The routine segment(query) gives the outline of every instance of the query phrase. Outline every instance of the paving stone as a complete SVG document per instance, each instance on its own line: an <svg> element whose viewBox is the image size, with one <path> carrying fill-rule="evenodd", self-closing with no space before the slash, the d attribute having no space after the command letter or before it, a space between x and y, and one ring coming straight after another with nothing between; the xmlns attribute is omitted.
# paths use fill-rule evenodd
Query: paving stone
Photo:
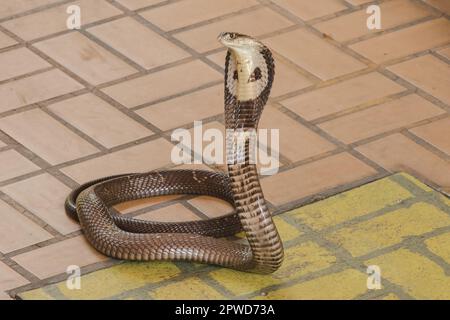
<svg viewBox="0 0 450 320"><path fill-rule="evenodd" d="M450 15L450 4L445 0L427 0L427 4L429 4L432 6L445 13L448 15Z"/></svg>
<svg viewBox="0 0 450 320"><path fill-rule="evenodd" d="M223 113L224 95L223 85L217 85L212 87L200 90L187 95L167 100L136 111L139 115L162 130L173 129L188 124L193 125L193 122L216 115Z"/></svg>
<svg viewBox="0 0 450 320"><path fill-rule="evenodd" d="M144 172L163 167L171 163L170 155L173 145L161 138L156 140L131 147L111 153L60 169L61 171L79 183L83 183L90 180L111 175L132 172ZM151 161L148 160L151 156Z"/></svg>
<svg viewBox="0 0 450 320"><path fill-rule="evenodd" d="M354 256L361 256L372 252L377 249L385 248L403 241L406 237L417 236L430 232L436 229L450 225L450 217L446 213L427 203L423 202L419 202L414 204L407 208L401 208L371 219L371 220L358 223L343 228L331 233L326 236L327 239L348 250Z"/></svg>
<svg viewBox="0 0 450 320"><path fill-rule="evenodd" d="M336 259L331 253L314 242L308 241L286 250L285 255L285 260L283 266L275 273L268 276L248 273L244 273L228 269L221 269L211 272L210 276L233 294L237 296L258 292L274 285L291 282L295 279L301 276L324 269L336 261ZM299 264L303 267L298 268Z"/></svg>
<svg viewBox="0 0 450 320"><path fill-rule="evenodd" d="M105 261L107 258L94 249L83 236L76 236L76 237L61 241L35 250L20 254L14 257L13 260L26 269L41 279L43 279L60 274L66 273L68 267L74 265L81 267L98 262Z"/></svg>
<svg viewBox="0 0 450 320"><path fill-rule="evenodd" d="M393 32L388 33L366 40L356 43L349 47L360 54L377 63L381 63L412 54L444 44L450 41L450 21L444 18L439 18Z"/></svg>
<svg viewBox="0 0 450 320"><path fill-rule="evenodd" d="M150 294L151 298L160 300L163 299L185 299L189 300L206 299L210 300L223 299L223 295L213 288L209 286L200 279L195 277L191 277L184 280L174 281L167 285L159 288Z"/></svg>
<svg viewBox="0 0 450 320"><path fill-rule="evenodd" d="M59 63L90 83L96 85L127 76L136 72L136 70L96 43L79 33L70 33L36 43L34 46L45 53Z"/></svg>
<svg viewBox="0 0 450 320"><path fill-rule="evenodd" d="M0 299L1 301L4 297L6 300L6 294L2 297L2 291L10 290L20 286L22 286L28 283L28 281L22 276L8 266L4 263L0 261Z"/></svg>
<svg viewBox="0 0 450 320"><path fill-rule="evenodd" d="M47 100L57 96L73 92L82 89L83 86L57 69L49 71L21 79L5 83L0 85L0 97L3 101L0 105L0 112L3 112L11 110L27 105ZM42 86L42 82L46 84L46 86Z"/></svg>
<svg viewBox="0 0 450 320"><path fill-rule="evenodd" d="M450 139L447 138L450 136L450 119L449 117L439 120L411 129L409 130L413 133L447 154L450 155Z"/></svg>
<svg viewBox="0 0 450 320"><path fill-rule="evenodd" d="M87 94L71 98L51 105L47 108L61 118L106 147L110 148L146 137L154 133L137 122L96 96L91 94Z"/></svg>
<svg viewBox="0 0 450 320"><path fill-rule="evenodd" d="M401 249L370 260L366 263L373 265L378 265L382 273L382 277L398 285L408 294L417 299L443 299L445 300L450 298L450 294L447 289L450 285L450 278L440 266L422 255L418 253L414 253L406 249Z"/></svg>
<svg viewBox="0 0 450 320"><path fill-rule="evenodd" d="M0 200L0 215L2 223L0 225L0 232L2 235L2 240L0 243L0 252L5 254L52 238L52 235L50 234L35 223L23 215L4 201Z"/></svg>
<svg viewBox="0 0 450 320"><path fill-rule="evenodd" d="M300 223L305 224L316 230L320 230L331 227L352 219L360 217L373 212L376 212L386 207L397 205L404 201L413 197L411 193L390 179L382 179L363 186L337 195L321 201L290 211L288 214Z"/></svg>
<svg viewBox="0 0 450 320"><path fill-rule="evenodd" d="M18 0L14 1L9 1L1 6L0 11L0 18L4 18L6 17L15 15L20 13L38 8L44 6L56 3L59 1L57 0Z"/></svg>
<svg viewBox="0 0 450 320"><path fill-rule="evenodd" d="M80 21L82 26L121 14L122 12L103 0L94 1L88 0L79 0L54 7L15 19L4 22L2 26L9 30L23 39L29 41L56 33L68 30L67 25L67 21L71 15L67 11L69 6L75 5L80 7L81 18Z"/></svg>
<svg viewBox="0 0 450 320"><path fill-rule="evenodd" d="M264 191L265 196L268 201L277 206L284 204L288 202L318 193L352 181L369 177L375 174L375 170L347 153L341 153L285 171L261 180L262 188Z"/></svg>
<svg viewBox="0 0 450 320"><path fill-rule="evenodd" d="M99 150L71 131L40 109L34 109L28 111L0 119L0 129L50 163L55 164L61 163L92 154Z"/></svg>
<svg viewBox="0 0 450 320"><path fill-rule="evenodd" d="M1 162L0 171L0 181L3 181L35 171L40 169L39 167L26 158L24 157L14 150L7 150L0 153L0 164Z"/></svg>
<svg viewBox="0 0 450 320"><path fill-rule="evenodd" d="M50 175L46 173L34 177L11 184L1 188L0 190L8 195L23 206L28 210L43 220L62 234L68 234L80 229L79 224L68 217L64 210L64 200L72 190Z"/></svg>
<svg viewBox="0 0 450 320"><path fill-rule="evenodd" d="M379 5L382 14L381 29L369 29L367 26L367 20L370 15L366 13L366 8L322 22L315 24L314 27L324 33L336 40L341 42L351 40L365 35L379 32L414 21L421 19L431 14L431 12L423 7L409 0L393 0L395 1L384 2Z"/></svg>
<svg viewBox="0 0 450 320"><path fill-rule="evenodd" d="M227 202L223 200L216 198L208 196L199 196L187 201L192 205L203 213L209 217L213 218L224 215L232 213L234 211L233 207Z"/></svg>
<svg viewBox="0 0 450 320"><path fill-rule="evenodd" d="M13 39L4 33L2 32L0 32L0 48L4 48L17 44L17 42Z"/></svg>
<svg viewBox="0 0 450 320"><path fill-rule="evenodd" d="M180 60L191 56L188 53L158 34L131 18L127 17L93 27L88 29L89 32L144 68L149 69Z"/></svg>
<svg viewBox="0 0 450 320"><path fill-rule="evenodd" d="M177 195L170 195L166 196L158 196L142 199L134 200L118 204L114 206L115 209L124 214L130 213L137 210L140 210L156 205L166 202L170 202L180 197Z"/></svg>
<svg viewBox="0 0 450 320"><path fill-rule="evenodd" d="M266 295L256 297L260 299L281 299L285 300L294 299L304 299L308 300L321 299L341 299L343 300L355 298L367 292L366 281L368 276L354 269L348 269L341 272L328 275L280 289L268 292Z"/></svg>
<svg viewBox="0 0 450 320"><path fill-rule="evenodd" d="M282 16L267 8L262 8L254 11L233 16L229 18L215 22L186 31L175 34L175 38L180 40L192 48L199 52L206 52L220 47L221 46L217 39L218 35L225 30L240 30L241 33L246 34L250 34L256 37L265 34L276 31L289 26L293 24L291 22ZM270 20L270 24L266 22Z"/></svg>
<svg viewBox="0 0 450 320"><path fill-rule="evenodd" d="M372 104L383 99L384 97L404 91L405 88L378 73L368 73L368 74L360 76L309 92L297 96L283 101L280 103L309 121L343 111L359 105L365 105Z"/></svg>
<svg viewBox="0 0 450 320"><path fill-rule="evenodd" d="M439 54L440 54L447 58L448 59L450 59L450 47L443 49L437 52L439 52Z"/></svg>
<svg viewBox="0 0 450 320"><path fill-rule="evenodd" d="M325 0L309 1L287 0L274 0L274 4L275 3L296 15L304 20L309 20L317 18L347 9L347 7L341 1L337 0Z"/></svg>
<svg viewBox="0 0 450 320"><path fill-rule="evenodd" d="M323 80L327 80L364 69L366 65L332 45L323 39L320 38L305 29L299 29L288 32L266 39L265 42L275 51L319 78ZM309 48L309 50L304 50L304 48ZM289 39L297 39L294 41Z"/></svg>
<svg viewBox="0 0 450 320"><path fill-rule="evenodd" d="M219 80L223 77L216 71L199 60L187 63L127 81L106 88L101 90L123 105L130 108L134 107L189 90L206 84L210 82ZM183 77L178 76L183 74Z"/></svg>
<svg viewBox="0 0 450 320"><path fill-rule="evenodd" d="M439 157L411 140L400 134L394 134L361 146L356 149L364 155L390 171L402 171L413 172L430 180L441 186L446 187L450 186L450 164L445 160Z"/></svg>
<svg viewBox="0 0 450 320"><path fill-rule="evenodd" d="M19 48L19 49L7 51L0 53L0 68L2 72L0 76L0 81L2 81L36 71L42 69L50 67L50 64L26 48Z"/></svg>
<svg viewBox="0 0 450 320"><path fill-rule="evenodd" d="M323 138L316 133L281 112L272 107L266 108L260 120L259 129L278 130L279 134L279 152L294 162L318 155L335 149L336 146ZM292 143L292 138L296 136L296 143ZM275 148L273 142L270 143L271 148ZM267 136L271 136L271 132L267 132Z"/></svg>
<svg viewBox="0 0 450 320"><path fill-rule="evenodd" d="M450 65L449 65L430 55L425 55L396 65L390 66L388 69L404 79L435 97L448 104L450 103L450 94L448 88L450 85Z"/></svg>
<svg viewBox="0 0 450 320"><path fill-rule="evenodd" d="M163 208L157 209L141 215L138 215L136 218L143 220L155 221L164 222L172 222L189 221L200 220L200 217L187 208L182 205L178 203L177 204L171 205Z"/></svg>
<svg viewBox="0 0 450 320"><path fill-rule="evenodd" d="M228 14L253 6L258 5L258 2L254 0L248 0L244 1L238 0L229 0L225 2L215 2L207 0L185 0L187 1L176 2L172 3L142 12L141 15L153 24L166 31L177 29ZM178 17L175 19L172 17Z"/></svg>
<svg viewBox="0 0 450 320"><path fill-rule="evenodd" d="M445 113L445 111L417 95L409 95L398 99L357 112L322 123L318 126L331 135L348 144L392 130L401 128L438 115Z"/></svg>
<svg viewBox="0 0 450 320"><path fill-rule="evenodd" d="M135 10L149 6L158 4L159 3L164 2L164 0L117 0L117 2L121 4L131 10Z"/></svg>
<svg viewBox="0 0 450 320"><path fill-rule="evenodd" d="M441 257L448 263L450 263L450 233L444 233L444 234L431 238L425 241L427 248L437 255Z"/></svg>

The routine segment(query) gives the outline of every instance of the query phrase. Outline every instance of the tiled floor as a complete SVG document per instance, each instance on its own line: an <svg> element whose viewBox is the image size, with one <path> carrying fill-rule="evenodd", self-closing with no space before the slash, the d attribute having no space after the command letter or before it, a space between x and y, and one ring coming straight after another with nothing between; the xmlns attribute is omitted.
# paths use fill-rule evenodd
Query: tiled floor
<svg viewBox="0 0 450 320"><path fill-rule="evenodd" d="M396 0L384 1L350 0L234 0L217 2L202 0L8 0L0 8L0 214L0 298L64 279L67 264L78 264L87 272L117 263L94 252L81 235L79 227L65 216L62 203L68 191L86 180L115 173L173 167L170 156L173 145L170 135L178 127L192 129L194 120L202 120L210 126L223 127L222 104L222 76L225 52L216 41L217 33L227 30L252 34L268 44L276 54L277 72L272 98L263 116L261 127L280 129L280 170L277 175L262 177L263 190L273 212L278 213L399 171L411 173L444 193L450 194L450 8L449 0ZM228 206L208 198L174 197L146 200L118 206L119 210L150 219L199 219L228 212ZM366 6L375 2L381 5L382 30L371 31L366 28ZM74 4L81 7L82 29L70 31L66 29L67 7ZM346 246L351 254L364 254L347 236L336 231L330 237ZM400 263L412 254L408 251L397 251L391 256L378 257L380 264L393 259ZM436 248L447 239L433 238L429 245ZM342 277L352 281L354 275L343 272ZM195 278L191 286L201 286ZM395 221L403 221L401 212ZM368 223L363 230L372 230Z"/></svg>
<svg viewBox="0 0 450 320"><path fill-rule="evenodd" d="M271 275L260 275L240 272L223 268L185 263L139 263L127 262L82 276L79 290L70 290L66 280L19 294L22 299L225 299L233 298L250 299L450 299L450 263L450 200L407 174L399 173L334 196L279 215L274 218L285 247L285 260L281 268ZM55 268L53 263L32 263L35 254L26 253L14 259L42 278L50 277ZM381 273L380 288L367 288L367 266L378 266ZM71 248L60 243L40 249L39 257L49 258L60 250ZM63 260L68 264L73 258L69 253Z"/></svg>

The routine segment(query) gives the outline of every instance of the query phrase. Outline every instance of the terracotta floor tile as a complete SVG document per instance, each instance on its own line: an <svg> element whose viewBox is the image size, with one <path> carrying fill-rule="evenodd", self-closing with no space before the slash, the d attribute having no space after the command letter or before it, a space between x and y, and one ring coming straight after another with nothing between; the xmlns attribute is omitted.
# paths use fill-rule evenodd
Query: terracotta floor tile
<svg viewBox="0 0 450 320"><path fill-rule="evenodd" d="M223 200L217 198L206 196L199 196L187 201L203 213L209 217L213 218L227 214L232 213L234 210L230 204Z"/></svg>
<svg viewBox="0 0 450 320"><path fill-rule="evenodd" d="M274 205L280 205L333 188L346 183L374 175L376 171L356 158L346 153L341 153L292 169L288 170L278 174L261 180L262 188L264 192L266 199Z"/></svg>
<svg viewBox="0 0 450 320"><path fill-rule="evenodd" d="M139 115L162 130L167 130L188 124L192 124L194 120L201 120L208 117L223 113L224 95L223 85L219 85L205 89L186 95L165 101L136 111Z"/></svg>
<svg viewBox="0 0 450 320"><path fill-rule="evenodd" d="M434 7L443 12L449 15L450 15L450 3L446 0L427 0L427 4L429 4Z"/></svg>
<svg viewBox="0 0 450 320"><path fill-rule="evenodd" d="M13 289L15 288L26 284L29 283L26 279L9 267L4 263L0 261L0 291L4 291Z"/></svg>
<svg viewBox="0 0 450 320"><path fill-rule="evenodd" d="M364 145L357 148L357 150L380 165L389 170L395 172L400 171L404 171L417 174L428 179L445 188L450 187L450 165L448 162L427 150L411 140L400 134L394 134L382 139Z"/></svg>
<svg viewBox="0 0 450 320"><path fill-rule="evenodd" d="M0 68L1 72L0 77L0 81L6 80L15 77L36 71L42 69L50 67L50 64L26 48L19 48L19 49L7 51L0 53Z"/></svg>
<svg viewBox="0 0 450 320"><path fill-rule="evenodd" d="M274 54L276 72L275 79L271 92L271 97L276 97L298 90L305 88L312 85L312 81L298 71L291 65L283 61L280 55ZM214 62L223 68L224 68L225 61L226 51L222 51L208 56L208 60L209 59Z"/></svg>
<svg viewBox="0 0 450 320"><path fill-rule="evenodd" d="M163 208L157 209L141 215L135 217L142 220L158 221L163 222L175 222L196 220L200 220L200 217L195 214L191 211L182 205L178 203L177 204L171 205Z"/></svg>
<svg viewBox="0 0 450 320"><path fill-rule="evenodd" d="M56 164L68 161L97 152L96 148L55 120L44 112L38 109L28 111L0 119L0 129L2 130L29 149L47 161L52 164Z"/></svg>
<svg viewBox="0 0 450 320"><path fill-rule="evenodd" d="M308 78L299 72L292 66L288 64L283 62L279 58L278 61L275 55L276 70L276 74L275 78L271 92L271 97L276 97L298 90L308 87L314 83L308 79Z"/></svg>
<svg viewBox="0 0 450 320"><path fill-rule="evenodd" d="M370 2L372 2L372 0L344 0L347 2L355 6L356 6Z"/></svg>
<svg viewBox="0 0 450 320"><path fill-rule="evenodd" d="M450 21L444 18L439 18L393 32L380 35L380 36L359 42L350 46L350 48L371 60L375 62L380 63L405 56L441 45L450 41Z"/></svg>
<svg viewBox="0 0 450 320"><path fill-rule="evenodd" d="M63 273L66 273L67 267L71 265L76 265L81 267L98 262L105 261L107 258L95 250L87 241L84 236L79 236L59 242L28 252L16 256L12 259L26 269L41 279L43 279Z"/></svg>
<svg viewBox="0 0 450 320"><path fill-rule="evenodd" d="M414 85L422 89L433 96L450 105L450 91L448 90L450 87L450 66L442 61L430 55L425 55L387 68Z"/></svg>
<svg viewBox="0 0 450 320"><path fill-rule="evenodd" d="M328 35L338 41L347 41L353 39L372 33L380 32L384 30L423 18L430 15L430 11L409 0L395 0L393 1L385 2L379 5L382 15L382 20L381 29L368 29L366 24L368 16L365 8L352 13L340 16L336 18L319 23L314 25L315 28Z"/></svg>
<svg viewBox="0 0 450 320"><path fill-rule="evenodd" d="M378 73L371 73L357 77L306 93L300 95L283 101L281 103L307 120L313 120L348 109L363 104L372 103L384 97L407 90L405 88Z"/></svg>
<svg viewBox="0 0 450 320"><path fill-rule="evenodd" d="M274 31L290 26L292 23L282 16L267 8L262 8L247 13L241 14L203 26L190 30L182 32L176 34L175 37L185 43L189 46L200 52L203 52L218 48L222 45L217 41L217 37L221 32L229 30L238 30L242 33L246 34L250 34L256 37ZM270 20L270 24L266 22Z"/></svg>
<svg viewBox="0 0 450 320"><path fill-rule="evenodd" d="M195 88L213 81L222 79L220 73L211 68L199 60L194 61L167 69L105 88L101 90L110 96L120 103L130 108L162 98Z"/></svg>
<svg viewBox="0 0 450 320"><path fill-rule="evenodd" d="M145 143L89 160L63 168L61 171L66 174L79 183L82 183L97 178L116 174L132 172L144 172L163 167L171 163L171 151L174 146L162 138L149 142Z"/></svg>
<svg viewBox="0 0 450 320"><path fill-rule="evenodd" d="M5 34L6 33L0 32L0 48L4 48L17 44L17 42L13 39Z"/></svg>
<svg viewBox="0 0 450 320"><path fill-rule="evenodd" d="M65 74L58 70L50 70L50 71L38 74L33 76L10 82L0 85L0 112L8 111L23 106L46 100L58 96L82 89L84 87ZM43 82L47 85L42 86Z"/></svg>
<svg viewBox="0 0 450 320"><path fill-rule="evenodd" d="M41 242L52 238L51 234L50 234L39 226L6 203L0 199L0 216L1 220L0 229L0 233L2 236L0 240L0 252L4 254Z"/></svg>
<svg viewBox="0 0 450 320"><path fill-rule="evenodd" d="M143 67L149 69L189 57L189 54L174 44L133 19L127 17L107 23L88 29L89 32L115 49Z"/></svg>
<svg viewBox="0 0 450 320"><path fill-rule="evenodd" d="M5 292L0 292L0 301L3 300L14 300Z"/></svg>
<svg viewBox="0 0 450 320"><path fill-rule="evenodd" d="M1 190L23 206L28 210L46 222L55 229L63 234L67 234L80 229L79 224L70 219L66 214L64 210L64 202L71 189L66 186L47 173L42 175L36 176L1 188Z"/></svg>
<svg viewBox="0 0 450 320"><path fill-rule="evenodd" d="M343 52L323 39L320 38L305 29L300 29L289 32L266 39L265 41L272 49L321 79L326 80L357 71L365 68L367 66Z"/></svg>
<svg viewBox="0 0 450 320"><path fill-rule="evenodd" d="M19 18L7 21L1 25L23 39L28 41L49 35L55 33L67 30L67 19L69 16L66 10L71 5L77 5L80 7L82 16L81 21L82 26L114 16L121 14L122 12L103 0L91 1L93 0L81 0L68 3Z"/></svg>
<svg viewBox="0 0 450 320"><path fill-rule="evenodd" d="M14 150L9 150L0 152L0 164L1 162L0 171L0 181L7 180L18 176L32 172L40 169L40 168Z"/></svg>
<svg viewBox="0 0 450 320"><path fill-rule="evenodd" d="M43 6L55 3L60 0L16 0L14 1L9 1L2 3L2 6L0 6L0 18L2 18L18 14L19 13L34 9Z"/></svg>
<svg viewBox="0 0 450 320"><path fill-rule="evenodd" d="M111 148L126 143L152 135L151 131L93 94L86 94L69 99L53 104L48 107L51 111L107 148Z"/></svg>
<svg viewBox="0 0 450 320"><path fill-rule="evenodd" d="M442 151L450 155L450 119L449 117L418 127L410 129L411 132L423 139Z"/></svg>
<svg viewBox="0 0 450 320"><path fill-rule="evenodd" d="M142 199L135 200L122 203L116 205L113 207L121 213L124 214L130 213L134 211L143 209L159 204L166 202L169 202L176 199L180 197L181 196L175 195L170 195L166 196L159 196Z"/></svg>
<svg viewBox="0 0 450 320"><path fill-rule="evenodd" d="M141 13L141 15L149 21L165 31L173 30L203 21L211 19L247 8L258 4L258 2L254 0L233 0L221 1L199 0L184 0L186 1L177 2L155 8ZM172 17L178 17L175 19Z"/></svg>
<svg viewBox="0 0 450 320"><path fill-rule="evenodd" d="M337 0L317 0L313 1L305 0L274 0L274 2L304 20L309 20L334 13L343 10L348 9L341 1Z"/></svg>
<svg viewBox="0 0 450 320"><path fill-rule="evenodd" d="M443 49L437 52L448 59L450 59L450 47Z"/></svg>
<svg viewBox="0 0 450 320"><path fill-rule="evenodd" d="M115 1L121 4L131 10L135 10L148 6L157 4L166 1L164 0L117 0Z"/></svg>
<svg viewBox="0 0 450 320"><path fill-rule="evenodd" d="M68 34L60 36L36 43L34 46L48 55L59 63L90 83L96 85L123 77L135 73L136 70L124 62L102 47L98 45L80 33L73 32Z"/></svg>
<svg viewBox="0 0 450 320"><path fill-rule="evenodd" d="M337 147L317 134L281 112L272 107L266 107L262 116L259 127L262 129L279 129L279 152L293 162L305 159L334 149Z"/></svg>
<svg viewBox="0 0 450 320"><path fill-rule="evenodd" d="M357 112L322 123L318 126L331 135L348 144L391 130L401 128L415 123L422 120L444 113L444 111L421 97L413 94L379 105Z"/></svg>

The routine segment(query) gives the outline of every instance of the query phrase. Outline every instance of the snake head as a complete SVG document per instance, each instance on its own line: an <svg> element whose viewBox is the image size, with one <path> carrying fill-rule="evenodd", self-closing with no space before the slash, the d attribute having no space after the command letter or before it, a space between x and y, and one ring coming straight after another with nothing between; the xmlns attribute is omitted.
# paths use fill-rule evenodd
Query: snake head
<svg viewBox="0 0 450 320"><path fill-rule="evenodd" d="M218 39L223 45L231 50L235 51L250 50L259 50L266 47L262 43L250 36L235 32L223 32L219 34Z"/></svg>

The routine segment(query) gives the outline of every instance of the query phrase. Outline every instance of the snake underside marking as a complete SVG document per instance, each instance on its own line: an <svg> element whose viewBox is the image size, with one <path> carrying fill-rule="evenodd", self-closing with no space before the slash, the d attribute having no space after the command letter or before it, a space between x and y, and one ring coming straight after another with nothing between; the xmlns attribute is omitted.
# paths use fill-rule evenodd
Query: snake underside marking
<svg viewBox="0 0 450 320"><path fill-rule="evenodd" d="M256 165L249 161L250 138L245 133L256 130L261 114L269 96L274 77L274 62L270 50L260 42L248 36L236 33L221 33L218 40L228 48L225 69L225 128L234 132L244 132L244 152L237 152L237 135L226 135L228 174L219 172L196 170L178 170L156 171L145 173L125 174L103 178L83 184L68 196L65 206L68 214L78 220L87 239L99 251L113 258L144 261L157 260L186 261L218 265L244 271L259 273L271 273L279 268L283 259L283 246L265 201L259 181ZM127 201L155 196L175 194L206 195L217 197L227 201L234 206L235 210L232 214L208 220L171 223L146 221L113 214L110 209L113 205ZM244 230L248 241L248 245L220 239L238 232Z"/></svg>

